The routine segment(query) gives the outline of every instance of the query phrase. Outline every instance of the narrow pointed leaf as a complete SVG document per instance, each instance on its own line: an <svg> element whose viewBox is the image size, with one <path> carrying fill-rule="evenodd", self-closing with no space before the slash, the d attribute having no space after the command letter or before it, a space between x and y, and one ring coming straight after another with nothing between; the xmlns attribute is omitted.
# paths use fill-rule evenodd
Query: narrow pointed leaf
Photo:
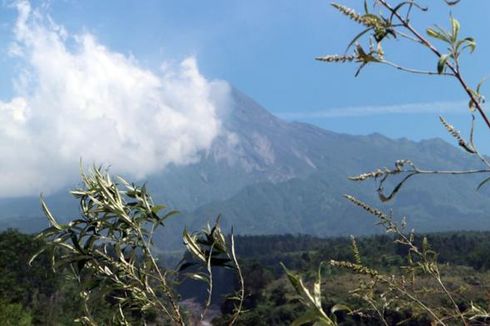
<svg viewBox="0 0 490 326"><path fill-rule="evenodd" d="M41 202L42 208L44 213L48 219L51 225L58 230L62 230L63 229L61 225L57 223L57 222L52 214L45 203L42 197L41 198Z"/></svg>
<svg viewBox="0 0 490 326"><path fill-rule="evenodd" d="M438 61L437 67L437 71L440 75L441 74L443 73L447 62L449 58L449 55L441 55L441 56Z"/></svg>
<svg viewBox="0 0 490 326"><path fill-rule="evenodd" d="M487 183L490 181L490 177L485 178L483 181L482 180L479 184L476 189L477 191L481 189L479 188L481 188Z"/></svg>
<svg viewBox="0 0 490 326"><path fill-rule="evenodd" d="M454 42L456 42L460 29L460 25L459 21L454 18L455 17L450 17L451 27L452 31L452 35L451 35L453 43Z"/></svg>

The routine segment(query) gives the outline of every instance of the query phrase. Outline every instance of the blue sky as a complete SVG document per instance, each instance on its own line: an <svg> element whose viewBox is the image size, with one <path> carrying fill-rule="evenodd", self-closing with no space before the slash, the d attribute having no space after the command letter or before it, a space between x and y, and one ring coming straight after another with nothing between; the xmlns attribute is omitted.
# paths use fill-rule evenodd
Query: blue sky
<svg viewBox="0 0 490 326"><path fill-rule="evenodd" d="M438 136L448 139L437 118L439 112L460 129L466 130L469 123L464 94L455 82L446 78L409 75L384 67L369 66L358 78L354 78L355 66L350 64L341 65L323 64L312 59L316 56L343 52L351 37L360 31L360 27L337 12L324 0L293 0L281 1L259 0L240 1L222 0L205 1L135 0L52 0L48 1L4 1L0 13L0 70L0 101L7 107L15 97L24 99L32 88L24 86L46 78L51 82L55 78L58 83L50 89L38 86L25 105L41 112L48 103L33 100L42 95L58 99L59 80L35 58L53 59L53 53L46 52L50 45L15 33L15 25L19 20L18 3L30 5L31 13L27 23L27 34L41 26L40 39L54 32L63 51L58 53L68 66L71 62L83 62L84 58L75 48L83 35L89 35L93 42L82 46L87 58L91 58L89 48L112 63L121 61L127 70L113 69L114 77L125 71L135 72L136 79L144 75L149 90L169 80L180 83L178 90L184 94L187 86L202 95L197 102L207 106L205 90L210 92L214 102L219 88L213 81L224 80L255 99L270 111L286 119L309 122L331 130L353 134L382 133L391 137L426 138ZM450 10L462 23L462 34L474 36L478 42L477 52L463 59L463 71L471 85L490 74L490 43L488 39L490 0L463 0L460 6L448 8L442 1L430 0L431 10L427 13L417 13L413 23L423 29L434 23L447 27ZM415 68L434 69L437 60L426 51L397 41L384 45L387 58ZM178 146L178 162L192 161L192 152L207 145L203 143L186 151ZM75 82L84 85L80 70L74 69ZM19 43L25 54L12 54L13 45ZM344 0L344 4L355 7L361 3L356 0ZM180 101L166 96L161 105ZM213 124L212 111L201 112ZM160 77L161 71L168 68L175 73ZM89 66L83 73L98 71L97 67ZM194 61L182 67L180 63L188 58ZM490 145L480 144L481 148L490 153ZM153 172L153 167L144 166L142 171ZM45 49L44 56L36 54L39 49ZM105 88L114 82L106 78ZM196 134L188 137L198 139L204 138ZM481 130L482 138L487 135L487 130ZM188 79L182 83L181 75ZM178 108L187 104L177 103Z"/></svg>
<svg viewBox="0 0 490 326"><path fill-rule="evenodd" d="M332 53L342 53L351 36L360 30L358 25L346 19L329 6L329 1L319 0L302 1L298 0L278 1L259 0L241 1L215 0L208 2L189 0L176 1L164 0L114 0L99 1L52 0L48 2L33 1L33 5L50 6L47 10L54 20L72 32L88 31L96 36L99 42L118 52L134 55L143 66L156 70L164 60L180 60L188 55L196 56L201 73L208 78L224 79L251 96L274 113L296 113L327 110L333 108L435 102L464 101L464 94L451 82L423 76L411 76L383 67L370 67L358 78L353 77L354 65L328 65L313 61L314 56ZM463 24L462 32L476 37L479 46L475 54L466 58L464 68L469 80L475 82L490 73L490 65L486 60L490 54L490 41L486 42L490 25L487 15L490 10L490 2L483 0L465 1L457 7L446 7L441 1L431 0L432 10L428 13L417 13L421 27L429 26L432 21L445 26L450 10ZM394 42L395 48L385 51L402 62L412 62L415 67L434 67L434 59L426 53L403 47L401 42ZM363 133L368 131L350 118L316 118L317 122L305 116L308 121L340 130ZM15 19L15 11L4 7L2 15L4 38L9 29L7 25ZM382 116L389 121L372 128L392 134L391 128L382 125L393 125L399 117ZM6 95L10 76L2 73L2 95ZM422 129L413 133L416 138L431 136ZM9 61L3 60L2 71L8 70ZM358 1L348 0L345 4L355 7ZM403 118L419 120L417 115ZM397 51L396 47L401 47L407 52ZM373 119L370 124L383 119Z"/></svg>
<svg viewBox="0 0 490 326"><path fill-rule="evenodd" d="M75 31L86 29L95 34L102 43L118 51L132 54L145 65L155 68L164 60L178 60L189 55L196 56L201 71L205 77L223 79L250 95L274 113L308 112L355 106L381 106L412 103L457 102L464 100L464 95L453 82L422 76L411 76L383 67L370 67L358 78L353 77L355 67L351 65L328 65L313 61L313 57L329 53L342 53L351 36L359 32L359 26L341 16L324 0L302 1L298 0L278 1L255 0L247 1L231 1L227 0L206 2L188 0L180 1L55 1L51 5L50 12L58 22ZM490 55L490 41L486 42L490 25L487 15L490 10L490 2L482 0L464 1L460 6L449 8L440 1L430 0L431 12L418 14L422 19L416 21L423 28L434 22L446 27L450 10L463 23L462 32L475 37L478 43L478 51L464 60L464 70L470 81L476 83L490 72L490 66L486 60ZM438 122L434 115L400 115L396 114L358 118L310 118L305 115L304 120L332 129L353 133L382 132L396 137L403 136L418 138L431 137ZM433 68L435 59L424 52L395 42L393 47L387 47L387 55L414 64L411 66ZM355 6L359 1L350 0L344 4ZM421 127L404 130L406 124ZM432 124L423 120L432 120Z"/></svg>

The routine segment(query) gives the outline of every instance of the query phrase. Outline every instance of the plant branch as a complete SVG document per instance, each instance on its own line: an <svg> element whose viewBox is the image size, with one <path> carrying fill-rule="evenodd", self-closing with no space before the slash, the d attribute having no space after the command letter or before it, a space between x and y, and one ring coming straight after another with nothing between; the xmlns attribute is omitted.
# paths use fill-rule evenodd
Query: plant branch
<svg viewBox="0 0 490 326"><path fill-rule="evenodd" d="M167 280L165 278L162 274L160 269L155 259L152 254L148 245L144 239L141 229L137 228L138 234L143 244L145 252L147 252L154 269L156 271L161 283L163 291L167 297L172 307L172 309L175 315L170 315L179 325L186 326L182 318L179 307L175 300L174 296L168 288Z"/></svg>
<svg viewBox="0 0 490 326"><path fill-rule="evenodd" d="M454 76L454 74L445 72L441 73L430 71L419 70L405 67L392 62L385 60L379 61L380 64L384 64L392 67L398 70L416 74L430 75L439 76Z"/></svg>
<svg viewBox="0 0 490 326"><path fill-rule="evenodd" d="M245 296L245 287L244 280L241 268L238 262L235 250L235 243L233 234L233 230L232 229L231 238L231 254L233 262L237 270L237 274L239 279L240 286L239 295L239 303L233 316L229 323L229 325L233 325L236 321L243 308L243 303Z"/></svg>
<svg viewBox="0 0 490 326"><path fill-rule="evenodd" d="M386 8L401 22L403 26L413 34L422 44L428 48L439 58L442 56L441 52L435 47L412 26L407 19L403 18L396 10L388 4L386 0L376 0L380 3ZM472 103L473 103L489 129L490 129L490 121L485 112L480 102L476 97L463 78L458 68L454 66L448 61L445 65L453 72L454 76L459 82L469 97Z"/></svg>
<svg viewBox="0 0 490 326"><path fill-rule="evenodd" d="M460 310L452 295L446 287L442 281L438 272L436 276L435 274L435 277L439 285L443 290L453 305L458 315L462 322L464 326L468 325L465 318L463 314Z"/></svg>

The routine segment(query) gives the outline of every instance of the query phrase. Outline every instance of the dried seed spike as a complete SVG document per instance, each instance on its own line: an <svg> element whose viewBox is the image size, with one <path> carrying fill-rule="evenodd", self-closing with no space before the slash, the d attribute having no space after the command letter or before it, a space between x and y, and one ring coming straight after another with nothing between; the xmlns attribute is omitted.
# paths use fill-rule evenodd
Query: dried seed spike
<svg viewBox="0 0 490 326"><path fill-rule="evenodd" d="M345 194L344 197L353 203L366 211L371 214L377 217L382 221L386 221L390 220L390 217L385 214L381 211L377 209L372 207L365 203L350 195Z"/></svg>
<svg viewBox="0 0 490 326"><path fill-rule="evenodd" d="M349 177L348 176L349 180L356 181L363 181L370 178L377 178L382 176L390 172L389 170L385 168L384 170L380 169L378 169L374 171L363 173L357 176L353 176Z"/></svg>
<svg viewBox="0 0 490 326"><path fill-rule="evenodd" d="M316 56L315 60L326 62L332 62L341 63L350 62L354 61L355 57L356 56L346 55L325 55L327 56L317 57Z"/></svg>
<svg viewBox="0 0 490 326"><path fill-rule="evenodd" d="M362 265L362 262L360 253L359 249L357 245L357 242L354 236L352 234L351 237L351 245L354 258L355 263L361 265Z"/></svg>
<svg viewBox="0 0 490 326"><path fill-rule="evenodd" d="M362 265L349 262L345 261L341 261L331 260L330 265L335 267L348 269L356 273L370 276L373 278L381 280L382 278L380 275L378 271Z"/></svg>
<svg viewBox="0 0 490 326"><path fill-rule="evenodd" d="M354 10L350 8L340 4L332 3L332 6L340 12L354 21L367 27L378 29L382 29L384 24L383 20L379 17L375 15L371 14L367 14L363 15L359 14Z"/></svg>
<svg viewBox="0 0 490 326"><path fill-rule="evenodd" d="M363 17L363 16L355 12L355 10L337 3L332 3L331 5L338 10L343 14L351 19L356 22L361 24L365 24Z"/></svg>
<svg viewBox="0 0 490 326"><path fill-rule="evenodd" d="M475 149L471 145L467 144L465 140L462 137L460 133L454 126L450 124L441 116L439 116L439 118L441 122L450 135L458 141L458 145L460 146L466 151L472 154L476 153Z"/></svg>

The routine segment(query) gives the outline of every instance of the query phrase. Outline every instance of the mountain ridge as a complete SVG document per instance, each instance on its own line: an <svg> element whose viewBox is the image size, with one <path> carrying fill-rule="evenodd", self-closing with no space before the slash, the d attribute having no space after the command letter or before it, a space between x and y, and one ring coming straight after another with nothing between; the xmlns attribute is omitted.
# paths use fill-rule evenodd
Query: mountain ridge
<svg viewBox="0 0 490 326"><path fill-rule="evenodd" d="M367 201L409 217L415 227L425 231L462 229L490 229L490 220L485 218L490 210L487 191L473 192L479 180L475 177L449 177L431 176L411 179L392 204L378 204L373 183L354 183L346 177L393 164L397 159L412 159L418 166L428 169L464 169L478 166L478 161L467 157L462 151L439 138L435 138L416 142L405 138L394 140L378 133L362 136L351 135L333 132L303 122L288 122L276 117L240 91L232 90L233 101L229 109L222 112L223 131L208 150L201 153L198 161L186 166L173 166L148 178L148 186L157 202L162 202L173 208L182 210L184 216L171 223L170 228L174 230L188 224L194 229L199 228L209 220L221 213L225 227L234 225L237 232L251 234L292 233L306 233L322 236L344 235L352 233L363 234L377 232L373 220L341 198L344 193L354 194ZM38 198L19 198L15 199L0 199L0 227L19 225L36 229L32 219L41 216ZM64 191L45 198L55 214L65 221L78 216L77 202L69 197ZM445 217L447 225L439 223ZM44 219L40 225L47 224Z"/></svg>

